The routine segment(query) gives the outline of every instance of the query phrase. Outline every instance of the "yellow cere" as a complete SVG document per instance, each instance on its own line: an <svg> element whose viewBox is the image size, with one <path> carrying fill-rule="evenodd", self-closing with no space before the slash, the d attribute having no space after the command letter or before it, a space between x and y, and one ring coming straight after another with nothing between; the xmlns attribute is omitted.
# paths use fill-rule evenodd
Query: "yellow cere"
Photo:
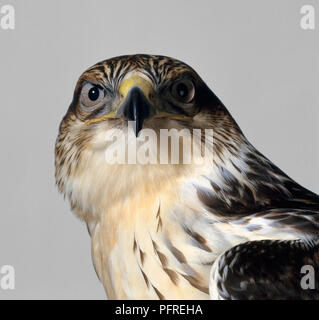
<svg viewBox="0 0 319 320"><path fill-rule="evenodd" d="M123 81L121 85L120 84L119 92L122 97L125 98L132 87L136 86L140 88L143 92L146 98L148 98L149 94L153 91L153 88L151 83L145 79L139 76L133 76Z"/></svg>

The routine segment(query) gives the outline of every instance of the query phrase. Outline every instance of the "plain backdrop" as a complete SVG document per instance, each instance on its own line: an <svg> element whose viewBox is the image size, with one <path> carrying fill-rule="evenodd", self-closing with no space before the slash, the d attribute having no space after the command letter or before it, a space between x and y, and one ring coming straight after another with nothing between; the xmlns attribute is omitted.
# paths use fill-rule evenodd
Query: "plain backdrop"
<svg viewBox="0 0 319 320"><path fill-rule="evenodd" d="M78 76L87 68L97 62L113 56L136 53L150 53L170 56L183 60L196 70L228 108L250 141L263 153L295 180L315 192L319 193L318 165L319 67L319 26L314 30L302 30L300 26L300 7L306 4L314 5L319 25L319 3L315 0L199 0L195 1L181 0L88 1L0 0L0 6L11 3L16 9L16 29L7 31L0 29L0 135L1 139L0 176L0 265L9 264L14 266L16 273L16 290L0 290L0 299L69 299L105 299L104 290L96 276L91 262L90 239L85 225L72 214L68 204L56 190L54 176L54 146L59 124L69 105Z"/></svg>

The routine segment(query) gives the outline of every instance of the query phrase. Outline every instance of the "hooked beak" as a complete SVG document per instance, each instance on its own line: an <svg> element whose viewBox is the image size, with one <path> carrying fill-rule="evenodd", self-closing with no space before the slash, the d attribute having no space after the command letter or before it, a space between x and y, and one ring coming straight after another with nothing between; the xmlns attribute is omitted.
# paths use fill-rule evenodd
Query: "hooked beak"
<svg viewBox="0 0 319 320"><path fill-rule="evenodd" d="M123 81L119 88L119 93L124 99L124 100L118 111L116 115L119 117L124 116L127 120L135 122L135 133L137 137L142 128L144 121L151 115L152 106L148 99L149 99L150 95L154 93L153 88L151 82L141 77L142 76L135 75Z"/></svg>
<svg viewBox="0 0 319 320"><path fill-rule="evenodd" d="M127 120L135 122L135 133L137 137L143 126L144 120L150 116L150 111L152 107L151 105L145 96L142 90L138 86L134 86L129 91L125 100L118 111L116 116L124 116Z"/></svg>

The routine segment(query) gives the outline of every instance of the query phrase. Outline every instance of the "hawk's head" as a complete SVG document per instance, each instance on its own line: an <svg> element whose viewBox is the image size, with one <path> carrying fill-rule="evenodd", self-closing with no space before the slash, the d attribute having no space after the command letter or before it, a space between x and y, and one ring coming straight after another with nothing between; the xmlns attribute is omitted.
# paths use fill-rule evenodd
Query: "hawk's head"
<svg viewBox="0 0 319 320"><path fill-rule="evenodd" d="M101 197L105 197L105 190L111 190L112 196L123 197L128 196L136 188L137 184L141 184L151 192L152 188L158 188L166 181L173 181L193 170L192 166L186 165L148 165L144 166L136 165L107 165L105 161L105 149L110 143L106 141L105 133L126 128L129 121L134 121L134 130L137 137L142 129L151 129L157 132L161 129L184 129L211 129L221 133L215 150L222 154L222 144L233 143L231 136L240 136L239 129L223 105L192 68L180 61L162 56L140 55L133 55L114 58L98 63L83 73L78 80L75 90L73 100L61 124L56 146L56 179L60 190L70 198L71 204L80 211L95 210L93 204L98 203ZM131 143L129 139L125 143L130 147Z"/></svg>

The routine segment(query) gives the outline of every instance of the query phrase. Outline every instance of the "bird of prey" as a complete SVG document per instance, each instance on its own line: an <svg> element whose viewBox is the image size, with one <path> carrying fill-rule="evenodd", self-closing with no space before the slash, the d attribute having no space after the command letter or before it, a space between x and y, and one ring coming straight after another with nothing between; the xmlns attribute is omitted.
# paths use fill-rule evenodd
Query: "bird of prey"
<svg viewBox="0 0 319 320"><path fill-rule="evenodd" d="M109 299L318 299L318 276L310 289L302 286L302 266L312 266L315 276L319 266L318 242L319 222L319 196L299 185L252 146L219 98L212 92L196 72L186 64L170 57L140 54L116 57L97 63L82 74L77 83L72 102L60 125L55 151L56 182L59 190L69 199L73 212L87 224L90 236L93 262L96 271ZM208 144L212 157L203 163L108 163L104 153L108 145L105 135L109 130L126 128L131 120L138 140L145 128L157 133L162 129L176 129L175 134L184 129L212 129L213 137ZM128 139L124 143L128 148L132 147L132 141Z"/></svg>

